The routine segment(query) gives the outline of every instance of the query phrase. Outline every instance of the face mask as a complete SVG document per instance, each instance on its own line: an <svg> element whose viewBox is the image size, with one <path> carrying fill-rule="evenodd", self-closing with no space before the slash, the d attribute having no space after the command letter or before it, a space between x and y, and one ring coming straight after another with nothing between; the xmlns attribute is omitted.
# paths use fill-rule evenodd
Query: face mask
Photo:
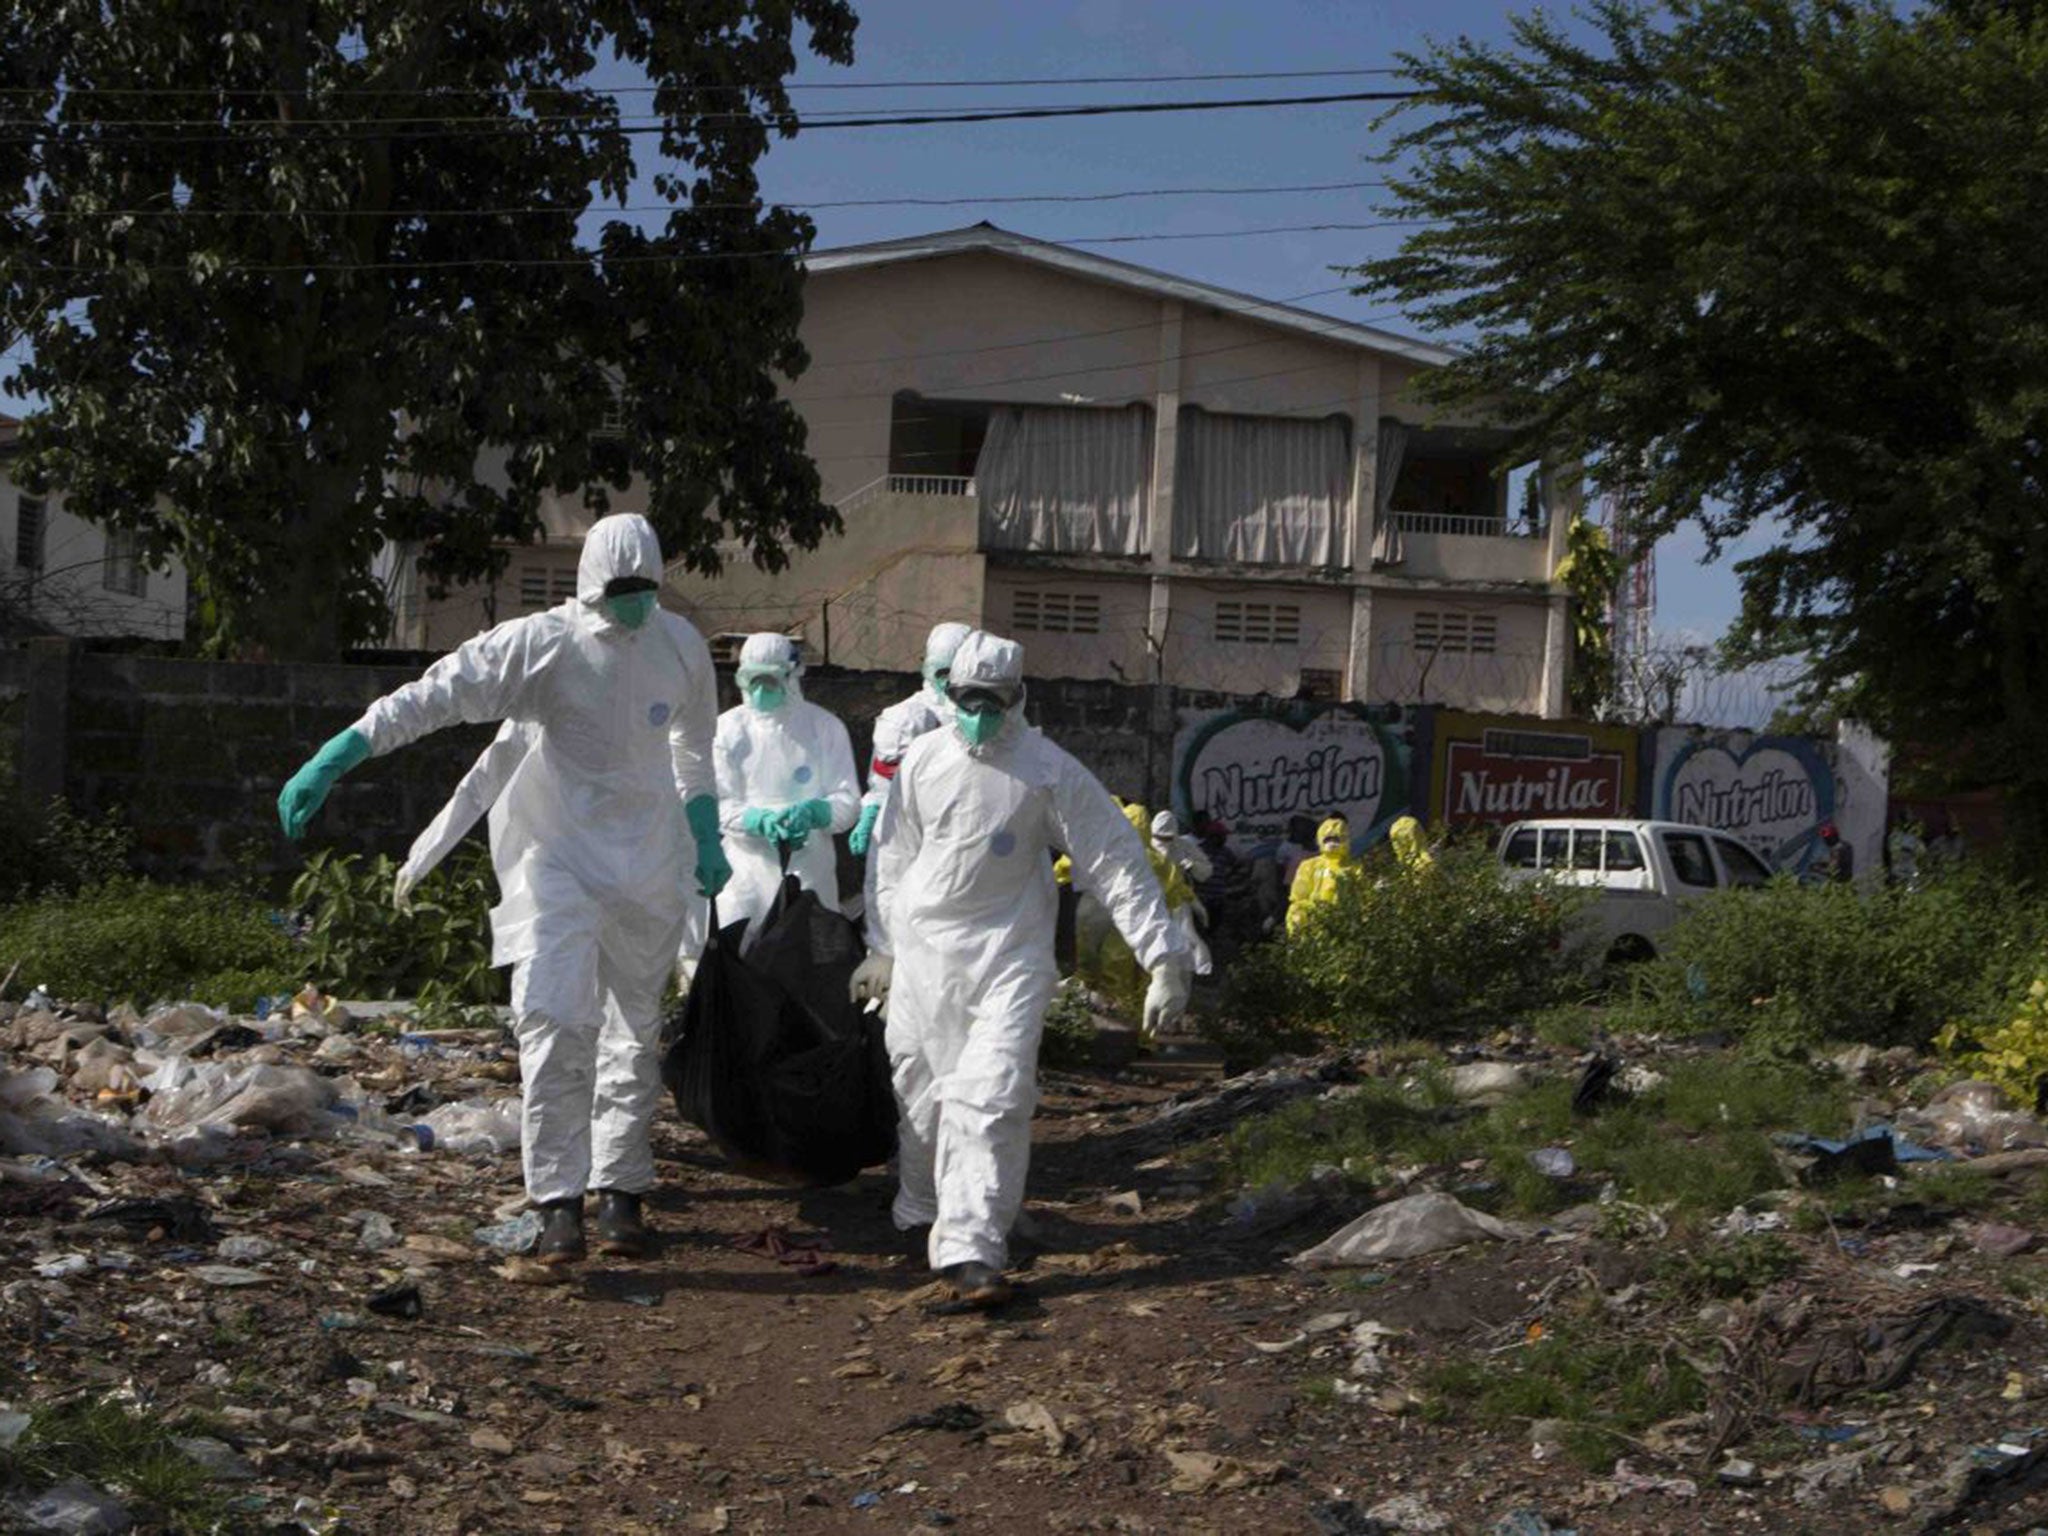
<svg viewBox="0 0 2048 1536"><path fill-rule="evenodd" d="M652 592L633 592L604 598L604 604L607 612L615 621L628 630L637 630L645 624L656 607L656 594Z"/></svg>
<svg viewBox="0 0 2048 1536"><path fill-rule="evenodd" d="M781 708L786 699L786 689L779 684L765 681L751 681L743 685L743 691L748 703L758 711L768 712Z"/></svg>
<svg viewBox="0 0 2048 1536"><path fill-rule="evenodd" d="M942 666L927 669L924 674L928 689L935 698L942 698L950 670Z"/></svg>
<svg viewBox="0 0 2048 1536"><path fill-rule="evenodd" d="M984 745L995 739L1004 725L1005 713L999 709L979 713L962 710L956 716L956 724L965 741L972 746Z"/></svg>

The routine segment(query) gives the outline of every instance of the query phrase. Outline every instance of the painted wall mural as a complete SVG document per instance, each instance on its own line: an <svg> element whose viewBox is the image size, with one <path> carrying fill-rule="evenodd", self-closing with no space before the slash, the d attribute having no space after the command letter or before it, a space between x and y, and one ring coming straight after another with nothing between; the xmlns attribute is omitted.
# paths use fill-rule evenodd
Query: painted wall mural
<svg viewBox="0 0 2048 1536"><path fill-rule="evenodd" d="M1652 816L1714 827L1739 838L1773 868L1803 875L1824 858L1819 830L1831 821L1853 850L1858 878L1875 877L1881 868L1888 776L1881 749L1876 757L1815 738L1668 726L1657 733Z"/></svg>
<svg viewBox="0 0 2048 1536"><path fill-rule="evenodd" d="M1284 841L1291 819L1343 813L1352 828L1355 846L1363 847L1383 836L1386 825L1409 809L1410 749L1405 730L1378 722L1357 705L1290 702L1215 710L1184 709L1179 713L1174 750L1174 810L1190 828L1198 815L1216 816L1229 825L1231 843L1243 850Z"/></svg>
<svg viewBox="0 0 2048 1536"><path fill-rule="evenodd" d="M1432 716L1429 820L1432 825L1471 826L1547 817L1626 817L1636 814L1639 752L1635 733L1627 728L1583 723L1550 722L1439 711Z"/></svg>

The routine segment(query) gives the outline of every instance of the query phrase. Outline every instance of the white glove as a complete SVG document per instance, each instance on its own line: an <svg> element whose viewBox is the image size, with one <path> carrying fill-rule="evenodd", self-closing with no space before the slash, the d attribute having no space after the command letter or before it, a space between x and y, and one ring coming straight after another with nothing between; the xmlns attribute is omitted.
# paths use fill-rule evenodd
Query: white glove
<svg viewBox="0 0 2048 1536"><path fill-rule="evenodd" d="M1146 1038L1155 1038L1184 1014L1190 999L1193 963L1185 953L1168 955L1153 971L1144 1002L1142 1030Z"/></svg>
<svg viewBox="0 0 2048 1536"><path fill-rule="evenodd" d="M871 953L859 963L851 979L851 999L858 1004L886 1004L891 984L894 961L889 954Z"/></svg>
<svg viewBox="0 0 2048 1536"><path fill-rule="evenodd" d="M408 914L412 911L410 897L418 882L419 878L409 863L401 867L394 882L392 897L394 907L401 913Z"/></svg>

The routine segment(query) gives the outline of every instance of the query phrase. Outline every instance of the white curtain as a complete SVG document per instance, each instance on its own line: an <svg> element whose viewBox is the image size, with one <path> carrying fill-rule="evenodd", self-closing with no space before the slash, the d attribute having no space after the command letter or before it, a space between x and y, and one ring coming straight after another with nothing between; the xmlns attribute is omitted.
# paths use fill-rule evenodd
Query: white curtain
<svg viewBox="0 0 2048 1536"><path fill-rule="evenodd" d="M1349 478L1349 424L1343 416L1314 419L1218 414L1187 406L1180 414L1174 492L1175 556L1184 559L1215 559L1267 564L1335 565Z"/></svg>
<svg viewBox="0 0 2048 1536"><path fill-rule="evenodd" d="M983 545L991 549L1129 555L1145 554L1152 457L1151 411L1146 407L1094 408L999 406L993 409L975 470Z"/></svg>
<svg viewBox="0 0 2048 1536"><path fill-rule="evenodd" d="M1384 417L1379 421L1374 486L1374 533L1372 557L1375 564L1399 564L1405 559L1403 536L1392 515L1392 501L1407 450L1408 428L1396 418Z"/></svg>

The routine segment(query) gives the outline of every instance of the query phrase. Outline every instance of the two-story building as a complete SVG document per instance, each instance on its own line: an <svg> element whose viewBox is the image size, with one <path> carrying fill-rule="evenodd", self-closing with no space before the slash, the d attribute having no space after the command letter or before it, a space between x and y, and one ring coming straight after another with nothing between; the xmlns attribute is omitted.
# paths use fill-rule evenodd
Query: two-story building
<svg viewBox="0 0 2048 1536"><path fill-rule="evenodd" d="M176 642L185 637L187 576L178 562L153 570L143 562L135 535L89 522L70 513L61 495L33 495L22 489L11 472L19 421L0 415L0 634L51 634L90 638L135 638Z"/></svg>
<svg viewBox="0 0 2048 1536"><path fill-rule="evenodd" d="M1033 675L1113 678L1235 693L1424 702L1556 716L1563 711L1567 600L1550 577L1562 553L1570 493L1538 473L1494 474L1502 431L1437 417L1414 399L1414 382L1451 355L1421 341L981 225L922 237L819 252L808 257L802 334L812 365L788 390L844 532L773 575L754 569L739 549L718 578L672 569L665 599L714 637L772 628L800 635L814 660L912 671L931 623L961 618L1021 639ZM415 607L398 643L450 646L488 620L551 605L572 592L583 510L550 502L547 544L517 551L498 586Z"/></svg>

